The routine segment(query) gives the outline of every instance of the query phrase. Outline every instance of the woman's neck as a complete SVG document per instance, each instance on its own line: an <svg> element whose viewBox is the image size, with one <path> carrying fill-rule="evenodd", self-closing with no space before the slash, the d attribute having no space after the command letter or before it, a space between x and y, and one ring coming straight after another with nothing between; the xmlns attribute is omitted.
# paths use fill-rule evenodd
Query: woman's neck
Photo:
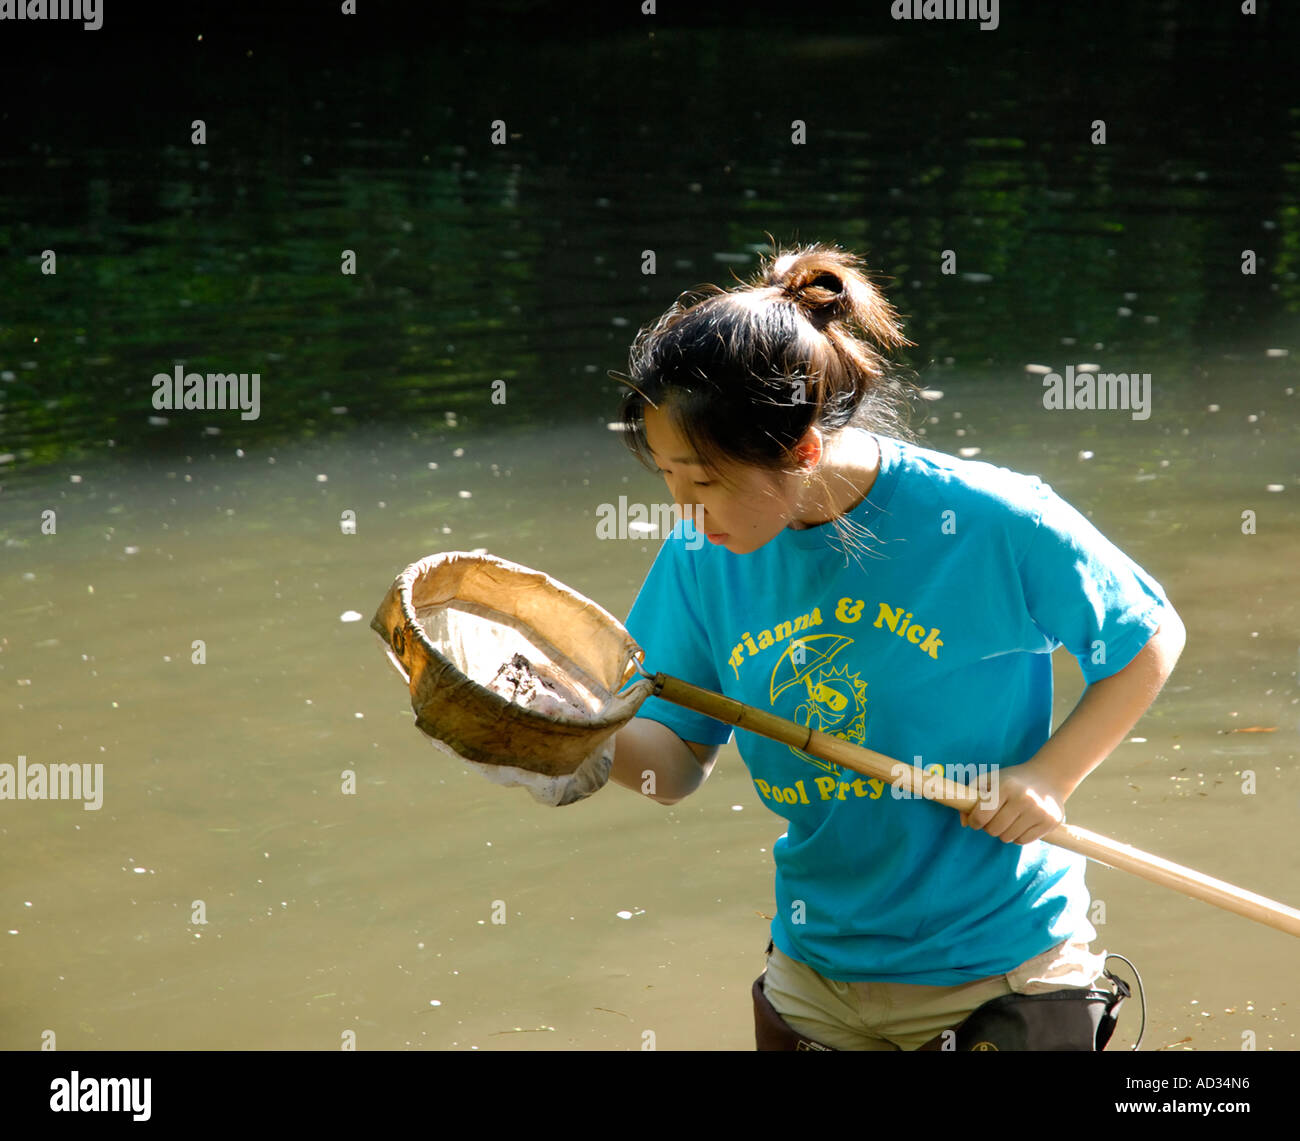
<svg viewBox="0 0 1300 1141"><path fill-rule="evenodd" d="M863 430L849 428L838 433L827 441L826 453L811 481L807 499L801 503L794 520L788 525L791 529L800 530L822 525L858 506L869 494L880 470L880 445L872 434Z"/></svg>

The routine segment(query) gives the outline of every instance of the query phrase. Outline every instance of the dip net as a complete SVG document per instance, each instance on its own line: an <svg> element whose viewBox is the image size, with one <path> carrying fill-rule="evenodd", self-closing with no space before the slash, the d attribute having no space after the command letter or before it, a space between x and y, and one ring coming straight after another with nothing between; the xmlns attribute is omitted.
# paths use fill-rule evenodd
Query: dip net
<svg viewBox="0 0 1300 1141"><path fill-rule="evenodd" d="M429 556L407 567L395 580L370 623L409 689L416 725L436 746L489 770L485 774L501 783L533 783L505 776L508 769L542 778L567 778L634 715L653 686L645 676L625 690L644 654L624 628L609 612L546 574L485 554L450 552Z"/></svg>

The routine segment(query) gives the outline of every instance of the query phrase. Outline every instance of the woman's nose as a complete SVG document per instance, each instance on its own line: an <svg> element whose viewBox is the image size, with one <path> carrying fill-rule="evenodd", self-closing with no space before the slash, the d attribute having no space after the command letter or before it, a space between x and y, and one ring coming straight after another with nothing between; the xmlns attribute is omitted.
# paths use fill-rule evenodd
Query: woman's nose
<svg viewBox="0 0 1300 1141"><path fill-rule="evenodd" d="M670 481L668 487L677 510L684 515L690 514L695 504L695 500L690 493L689 483L680 481Z"/></svg>

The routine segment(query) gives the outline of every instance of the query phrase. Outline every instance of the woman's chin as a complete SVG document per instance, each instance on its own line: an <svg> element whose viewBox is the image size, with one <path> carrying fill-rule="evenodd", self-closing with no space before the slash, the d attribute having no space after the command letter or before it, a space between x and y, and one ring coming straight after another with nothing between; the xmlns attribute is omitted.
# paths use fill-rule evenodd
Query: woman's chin
<svg viewBox="0 0 1300 1141"><path fill-rule="evenodd" d="M707 540L711 545L723 547L731 553L741 555L753 553L772 541L780 531L766 536L754 535L741 539L733 533L726 533L718 537L706 536Z"/></svg>

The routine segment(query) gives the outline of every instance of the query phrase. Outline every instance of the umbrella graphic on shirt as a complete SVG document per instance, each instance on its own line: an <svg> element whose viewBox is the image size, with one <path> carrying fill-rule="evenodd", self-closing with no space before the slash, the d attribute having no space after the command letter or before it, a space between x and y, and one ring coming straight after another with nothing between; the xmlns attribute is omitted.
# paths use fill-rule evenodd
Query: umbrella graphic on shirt
<svg viewBox="0 0 1300 1141"><path fill-rule="evenodd" d="M810 674L826 665L847 645L851 644L854 639L836 634L818 634L795 639L785 651L774 667L770 686L770 701L774 706L778 696L793 685L804 683Z"/></svg>
<svg viewBox="0 0 1300 1141"><path fill-rule="evenodd" d="M810 701L800 704L794 715L796 722L822 729L825 712L832 716L845 711L849 700L859 706L862 694L852 687L842 694L823 682L828 672L826 668L838 653L853 642L852 638L831 634L819 634L797 639L791 643L774 667L770 687L770 700L774 707L778 696L794 685L804 685ZM788 745L797 757L825 771L837 774L841 772L839 766ZM816 707L824 699L830 707L824 710ZM832 678L836 671L829 671Z"/></svg>

